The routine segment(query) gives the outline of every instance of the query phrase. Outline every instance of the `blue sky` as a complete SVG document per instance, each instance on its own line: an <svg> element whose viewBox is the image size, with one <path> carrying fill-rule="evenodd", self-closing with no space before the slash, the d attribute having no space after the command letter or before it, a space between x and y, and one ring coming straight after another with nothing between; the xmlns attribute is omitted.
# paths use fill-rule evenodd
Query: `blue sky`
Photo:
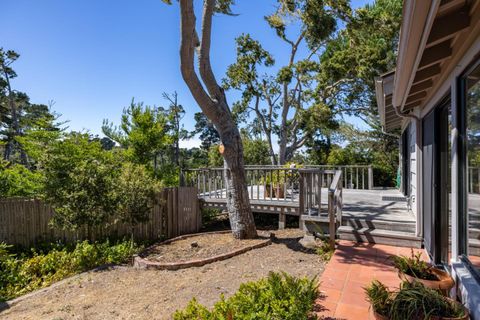
<svg viewBox="0 0 480 320"><path fill-rule="evenodd" d="M187 111L184 121L186 129L193 129L193 113L200 111L182 80L179 68L179 9L177 4L169 6L158 0L2 0L0 26L0 47L17 51L21 56L14 66L19 76L13 82L14 89L26 92L34 103L46 103L51 100L55 101L54 110L62 114L62 120L69 120L69 127L74 130L86 130L100 135L103 118L119 123L122 109L129 104L132 98L150 105L167 105L161 93L178 91L180 102ZM287 48L266 25L262 17L274 11L276 0L238 0L233 10L240 15L236 17L216 16L214 20L211 54L215 73L221 80L227 67L235 58L235 37L243 33L249 33L255 38L261 41L263 46L272 53L278 62L287 61ZM351 1L354 7L362 6L371 0ZM237 95L229 92L229 102L232 103ZM199 142L194 140L184 145L194 145Z"/></svg>

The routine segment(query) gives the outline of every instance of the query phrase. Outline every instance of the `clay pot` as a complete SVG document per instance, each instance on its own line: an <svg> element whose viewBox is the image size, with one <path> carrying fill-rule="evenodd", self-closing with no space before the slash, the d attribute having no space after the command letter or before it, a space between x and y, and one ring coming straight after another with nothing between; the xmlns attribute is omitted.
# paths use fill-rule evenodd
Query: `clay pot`
<svg viewBox="0 0 480 320"><path fill-rule="evenodd" d="M389 320L389 318L378 313L373 310L373 308L371 308L371 312L373 315L374 319L379 320Z"/></svg>
<svg viewBox="0 0 480 320"><path fill-rule="evenodd" d="M464 308L464 315L463 317L451 318L441 317L435 316L431 317L431 320L466 320L470 319L469 313L468 309L464 306L462 305L463 310ZM446 299L452 302L453 303L459 304L459 302L447 297Z"/></svg>
<svg viewBox="0 0 480 320"><path fill-rule="evenodd" d="M279 186L274 187L274 196L277 198L284 198L285 194L284 187L283 185Z"/></svg>
<svg viewBox="0 0 480 320"><path fill-rule="evenodd" d="M449 291L455 284L453 279L447 272L433 268L432 273L440 280L426 280L418 278L405 274L401 272L398 273L400 279L405 280L411 283L415 282L414 281L422 283L426 287L437 290L440 290L445 293Z"/></svg>

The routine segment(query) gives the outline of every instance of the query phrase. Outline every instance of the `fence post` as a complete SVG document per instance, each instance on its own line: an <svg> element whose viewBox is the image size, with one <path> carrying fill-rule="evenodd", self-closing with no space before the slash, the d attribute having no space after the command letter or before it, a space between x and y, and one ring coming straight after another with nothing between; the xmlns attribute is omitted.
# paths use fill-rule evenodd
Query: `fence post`
<svg viewBox="0 0 480 320"><path fill-rule="evenodd" d="M372 190L374 186L373 177L373 170L372 166L369 166L368 169L368 189L371 190Z"/></svg>

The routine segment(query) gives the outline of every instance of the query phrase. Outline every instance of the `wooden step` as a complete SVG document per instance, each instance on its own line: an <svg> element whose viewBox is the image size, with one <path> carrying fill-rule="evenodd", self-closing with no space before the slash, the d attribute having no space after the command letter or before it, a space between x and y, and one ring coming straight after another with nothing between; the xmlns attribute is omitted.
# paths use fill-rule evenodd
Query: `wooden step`
<svg viewBox="0 0 480 320"><path fill-rule="evenodd" d="M376 229L389 230L405 232L414 233L416 229L416 225L414 221L393 221L377 219L368 219L349 217L342 217L342 226L349 226L355 229L363 229L361 228Z"/></svg>
<svg viewBox="0 0 480 320"><path fill-rule="evenodd" d="M422 238L414 235L413 233L400 231L388 230L365 228L354 228L350 226L341 226L337 231L339 238L343 240L348 240L360 242L364 242L382 244L405 247L422 248Z"/></svg>

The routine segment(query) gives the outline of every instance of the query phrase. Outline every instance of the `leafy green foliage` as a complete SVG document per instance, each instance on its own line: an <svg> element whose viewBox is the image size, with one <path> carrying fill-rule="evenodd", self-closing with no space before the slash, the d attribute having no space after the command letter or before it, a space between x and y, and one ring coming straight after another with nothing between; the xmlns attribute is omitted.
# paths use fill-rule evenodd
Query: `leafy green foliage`
<svg viewBox="0 0 480 320"><path fill-rule="evenodd" d="M335 249L331 247L328 239L322 239L316 249L316 252L321 258L324 262L328 262L331 258L332 257L335 250Z"/></svg>
<svg viewBox="0 0 480 320"><path fill-rule="evenodd" d="M66 277L104 264L117 264L127 262L130 257L142 248L130 241L123 241L115 243L111 243L108 241L91 243L86 241L76 243L74 246L56 246L47 253L33 249L30 255L23 255L17 256L8 252L10 247L0 242L0 301L12 299L12 298L49 285Z"/></svg>
<svg viewBox="0 0 480 320"><path fill-rule="evenodd" d="M122 172L116 184L117 190L116 198L118 199L118 207L116 214L122 222L127 223L133 228L135 226L140 223L148 221L149 214L153 206L153 201L155 193L159 190L159 186L153 178L148 173L144 166L125 163L122 168Z"/></svg>
<svg viewBox="0 0 480 320"><path fill-rule="evenodd" d="M6 162L0 161L0 197L34 197L38 195L42 188L43 176L40 172L28 170L25 166L18 164L14 164L10 165Z"/></svg>
<svg viewBox="0 0 480 320"><path fill-rule="evenodd" d="M193 299L184 310L176 312L172 317L176 320L183 320L200 319L204 320L231 319L257 319L274 320L272 319L293 320L310 319L313 317L312 310L315 300L318 294L316 279L296 278L285 273L275 273L271 272L268 277L258 281L245 283L241 285L239 289L232 297L225 299L222 295L220 300L214 306L212 310L209 310Z"/></svg>
<svg viewBox="0 0 480 320"><path fill-rule="evenodd" d="M392 294L384 284L377 280L373 280L371 284L364 288L367 298L371 305L374 311L379 314L385 316L389 315L392 303Z"/></svg>
<svg viewBox="0 0 480 320"><path fill-rule="evenodd" d="M202 112L197 112L194 116L195 123L195 127L192 133L193 135L198 134L202 142L201 145L202 150L209 150L211 146L220 143L220 137L213 124Z"/></svg>
<svg viewBox="0 0 480 320"><path fill-rule="evenodd" d="M432 273L433 267L425 261L421 260L421 251L415 254L412 248L411 257L403 256L392 256L391 258L393 262L395 267L401 272L408 275L421 279L428 280L438 280L437 276Z"/></svg>
<svg viewBox="0 0 480 320"><path fill-rule="evenodd" d="M436 290L428 288L419 282L409 283L407 280L401 283L399 290L395 291L388 290L384 285L375 279L369 286L364 289L368 300L376 312L390 319L395 320L425 319L440 318L459 318L465 315L464 309L460 303L448 299Z"/></svg>
<svg viewBox="0 0 480 320"><path fill-rule="evenodd" d="M73 230L85 225L90 227L105 224L110 216L114 214L117 207L118 197L115 191L118 177L121 167L120 157L115 157L113 152L103 150L101 144L97 141L90 141L89 136L85 134L73 133L62 140L54 141L49 148L44 160L45 181L44 186L44 198L55 208L54 223L63 228Z"/></svg>
<svg viewBox="0 0 480 320"><path fill-rule="evenodd" d="M166 145L172 144L173 140L168 131L168 117L164 109L157 107L144 106L143 103L136 103L132 101L131 105L123 110L121 123L118 128L105 119L102 128L103 133L108 137L119 144L123 148L127 150L126 154L130 160L136 163L152 167L154 157L164 149Z"/></svg>

